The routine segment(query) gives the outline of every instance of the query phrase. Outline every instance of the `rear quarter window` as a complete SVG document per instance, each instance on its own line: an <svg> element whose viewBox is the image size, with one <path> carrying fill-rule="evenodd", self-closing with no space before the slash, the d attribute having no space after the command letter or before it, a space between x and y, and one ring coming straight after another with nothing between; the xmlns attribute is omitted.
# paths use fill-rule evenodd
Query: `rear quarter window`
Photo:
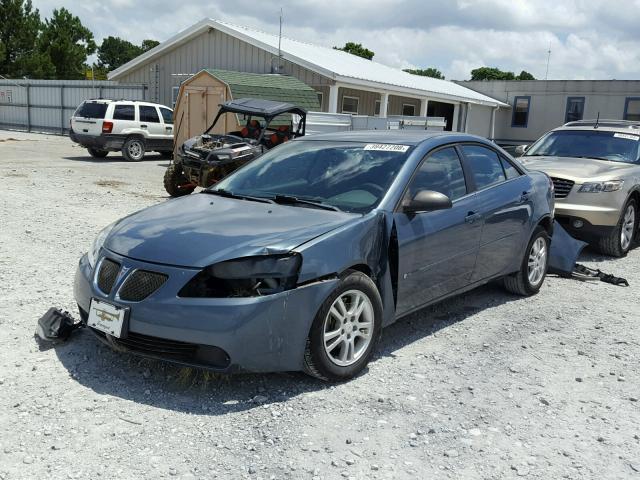
<svg viewBox="0 0 640 480"><path fill-rule="evenodd" d="M92 102L85 102L79 106L74 115L74 116L79 117L99 119L104 119L107 110L108 104L104 103Z"/></svg>

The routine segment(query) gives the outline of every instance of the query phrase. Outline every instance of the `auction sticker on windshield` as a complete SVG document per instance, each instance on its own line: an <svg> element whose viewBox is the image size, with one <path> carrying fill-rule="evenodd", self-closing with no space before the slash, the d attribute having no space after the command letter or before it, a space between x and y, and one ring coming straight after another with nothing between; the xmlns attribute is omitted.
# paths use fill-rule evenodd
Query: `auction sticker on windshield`
<svg viewBox="0 0 640 480"><path fill-rule="evenodd" d="M88 326L118 338L122 337L122 332L126 315L128 308L116 306L93 298L91 301L87 323Z"/></svg>
<svg viewBox="0 0 640 480"><path fill-rule="evenodd" d="M620 133L614 133L614 137L616 138L620 138L637 141L640 139L637 135L628 134Z"/></svg>
<svg viewBox="0 0 640 480"><path fill-rule="evenodd" d="M382 151L387 151L405 153L410 147L406 145L384 144L368 144L364 146L364 150Z"/></svg>

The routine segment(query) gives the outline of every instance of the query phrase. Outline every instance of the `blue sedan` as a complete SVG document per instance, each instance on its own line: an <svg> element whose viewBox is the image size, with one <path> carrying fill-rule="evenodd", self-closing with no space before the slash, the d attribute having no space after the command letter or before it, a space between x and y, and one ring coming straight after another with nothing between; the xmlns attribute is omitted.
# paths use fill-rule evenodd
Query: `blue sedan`
<svg viewBox="0 0 640 480"><path fill-rule="evenodd" d="M297 139L275 148L201 193L161 203L119 220L99 233L89 252L80 259L75 280L75 295L83 320L100 339L118 350L224 372L301 370L329 382L351 378L365 368L385 327L413 311L499 278L508 290L519 295L537 294L545 278L553 223L553 187L546 174L528 171L493 143L476 136L450 133L371 131L319 135Z"/></svg>

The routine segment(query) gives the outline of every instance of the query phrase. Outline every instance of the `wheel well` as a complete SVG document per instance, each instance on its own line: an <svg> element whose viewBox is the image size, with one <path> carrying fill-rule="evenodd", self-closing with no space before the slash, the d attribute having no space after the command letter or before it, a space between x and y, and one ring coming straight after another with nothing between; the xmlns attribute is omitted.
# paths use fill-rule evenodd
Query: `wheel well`
<svg viewBox="0 0 640 480"><path fill-rule="evenodd" d="M129 134L125 139L124 143L133 138L135 138L141 140L142 142L146 144L146 141L144 136L140 134Z"/></svg>
<svg viewBox="0 0 640 480"><path fill-rule="evenodd" d="M537 224L543 227L547 233L551 236L553 232L553 221L551 217L545 217Z"/></svg>
<svg viewBox="0 0 640 480"><path fill-rule="evenodd" d="M371 269L368 265L364 264L358 264L356 265L351 266L347 269L358 271L366 275L370 278L375 281L373 277Z"/></svg>
<svg viewBox="0 0 640 480"><path fill-rule="evenodd" d="M630 194L629 198L632 199L634 199L636 202L637 206L640 206L640 192L639 190L635 190Z"/></svg>

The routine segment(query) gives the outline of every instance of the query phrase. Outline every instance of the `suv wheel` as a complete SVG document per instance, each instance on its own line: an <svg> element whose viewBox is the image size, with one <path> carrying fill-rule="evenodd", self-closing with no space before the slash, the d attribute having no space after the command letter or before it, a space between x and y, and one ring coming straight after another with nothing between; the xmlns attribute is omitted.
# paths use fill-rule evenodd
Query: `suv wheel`
<svg viewBox="0 0 640 480"><path fill-rule="evenodd" d="M140 161L144 158L145 150L145 145L144 140L136 137L129 137L125 142L122 148L122 153L124 158L128 161Z"/></svg>
<svg viewBox="0 0 640 480"><path fill-rule="evenodd" d="M621 216L614 230L606 237L601 238L598 243L599 250L604 254L616 257L624 257L628 252L632 246L637 223L638 215L637 203L634 199L630 199L623 208Z"/></svg>
<svg viewBox="0 0 640 480"><path fill-rule="evenodd" d="M171 163L165 172L164 179L164 185L165 189L170 196L175 197L191 194L195 188L194 184L189 182L184 173L180 164Z"/></svg>
<svg viewBox="0 0 640 480"><path fill-rule="evenodd" d="M92 157L97 158L105 158L108 154L109 152L105 150L101 150L92 148L87 148L88 152Z"/></svg>
<svg viewBox="0 0 640 480"><path fill-rule="evenodd" d="M512 293L523 296L530 296L536 294L541 288L546 276L549 256L549 246L550 242L548 234L542 227L538 226L535 230L528 245L519 271L504 278L504 285L507 290Z"/></svg>
<svg viewBox="0 0 640 480"><path fill-rule="evenodd" d="M354 377L364 369L371 357L381 333L382 317L382 302L376 286L369 277L359 271L348 271L341 278L337 286L324 302L317 313L311 328L306 347L304 358L304 369L306 373L325 381L342 381Z"/></svg>

